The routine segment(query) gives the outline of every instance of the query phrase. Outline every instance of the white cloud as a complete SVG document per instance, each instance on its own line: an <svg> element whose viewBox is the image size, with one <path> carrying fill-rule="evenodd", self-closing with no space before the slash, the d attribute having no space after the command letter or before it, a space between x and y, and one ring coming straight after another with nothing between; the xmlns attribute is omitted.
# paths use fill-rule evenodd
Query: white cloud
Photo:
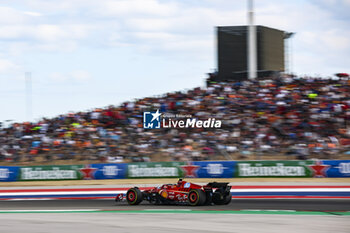
<svg viewBox="0 0 350 233"><path fill-rule="evenodd" d="M53 82L60 83L79 83L87 81L91 79L92 77L90 73L84 70L75 70L68 73L56 72L54 72L49 75L49 77Z"/></svg>
<svg viewBox="0 0 350 233"><path fill-rule="evenodd" d="M57 25L50 25L45 24L41 25L38 25L35 29L33 35L34 36L40 40L47 41L60 40L67 36L68 32L64 30L60 27Z"/></svg>
<svg viewBox="0 0 350 233"><path fill-rule="evenodd" d="M158 56L177 54L190 54L196 58L212 56L215 49L215 26L236 25L245 25L247 20L246 4L241 2L215 1L201 1L201 3L190 1L131 0L102 0L98 1L90 0L63 0L59 1L31 0L23 3L20 11L13 7L0 7L0 39L4 39L8 45L6 48L13 48L12 43L22 42L21 46L22 50L43 51L48 52L52 51L72 52L83 46L104 48L113 47L131 47L137 51ZM349 8L349 0L321 1L303 1L299 2L270 0L271 1L256 1L256 23L289 31L296 31L294 51L307 50L318 57L325 50L331 50L338 51L345 50L349 52L349 22L342 20L340 15L335 14L336 5L344 11ZM19 54L18 48L15 53Z"/></svg>
<svg viewBox="0 0 350 233"><path fill-rule="evenodd" d="M93 29L92 25L78 24L30 24L8 25L0 26L0 39L7 45L3 48L9 55L16 51L16 55L21 55L25 52L32 51L40 51L51 52L55 51L70 52L78 48L79 42L87 38Z"/></svg>
<svg viewBox="0 0 350 233"><path fill-rule="evenodd" d="M38 12L28 11L27 11L22 12L26 15L37 17L42 16L42 14Z"/></svg>
<svg viewBox="0 0 350 233"><path fill-rule="evenodd" d="M324 34L320 37L319 38L327 48L334 52L336 51L349 49L350 47L350 31L346 31L334 29L332 29L322 33Z"/></svg>
<svg viewBox="0 0 350 233"><path fill-rule="evenodd" d="M72 72L71 71L70 75L74 80L81 81L86 81L92 78L91 77L91 76L89 72L82 70L76 70Z"/></svg>
<svg viewBox="0 0 350 233"><path fill-rule="evenodd" d="M172 3L166 3L154 0L124 0L116 1L106 0L104 1L100 1L96 9L96 13L100 16L110 16L115 17L135 15L136 16L143 16L160 17L158 16L166 17L175 13L179 10L176 4Z"/></svg>
<svg viewBox="0 0 350 233"><path fill-rule="evenodd" d="M27 29L22 25L6 25L2 26L1 24L0 29L0 39L4 39L8 40L11 39L13 40L21 38L26 35L27 31ZM11 41L8 41L8 43L11 43Z"/></svg>
<svg viewBox="0 0 350 233"><path fill-rule="evenodd" d="M9 7L0 7L0 22L2 25L11 24L25 23L27 18L22 12L13 8Z"/></svg>
<svg viewBox="0 0 350 233"><path fill-rule="evenodd" d="M12 2L16 3L31 9L35 9L35 11L44 12L48 14L52 14L64 12L69 12L76 9L82 8L85 6L91 6L91 3L95 2L95 5L99 3L94 0L60 0L56 1L38 0L12 0Z"/></svg>
<svg viewBox="0 0 350 233"><path fill-rule="evenodd" d="M0 59L0 73L6 73L13 72L19 69L19 66L8 60L4 59Z"/></svg>
<svg viewBox="0 0 350 233"><path fill-rule="evenodd" d="M68 76L58 72L54 72L50 74L49 77L52 81L59 82L64 82L68 80L69 78Z"/></svg>

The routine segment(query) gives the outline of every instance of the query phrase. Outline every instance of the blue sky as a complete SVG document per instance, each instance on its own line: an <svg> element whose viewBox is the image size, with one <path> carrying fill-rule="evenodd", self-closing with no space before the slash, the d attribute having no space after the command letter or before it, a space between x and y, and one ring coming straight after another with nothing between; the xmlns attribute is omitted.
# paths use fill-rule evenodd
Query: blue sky
<svg viewBox="0 0 350 233"><path fill-rule="evenodd" d="M215 26L242 25L246 24L246 1L236 0L229 1L225 0L98 0L14 0L5 2L1 1L0 12L0 121L9 120L22 121L29 120L26 114L24 72L31 72L33 81L33 111L31 120L54 116L72 111L82 111L105 106L118 104L125 101L204 85L205 74L216 68ZM293 71L298 74L330 76L337 72L349 72L350 36L350 0L298 0L294 1L282 0L258 0L255 5L257 24L297 33L293 41Z"/></svg>

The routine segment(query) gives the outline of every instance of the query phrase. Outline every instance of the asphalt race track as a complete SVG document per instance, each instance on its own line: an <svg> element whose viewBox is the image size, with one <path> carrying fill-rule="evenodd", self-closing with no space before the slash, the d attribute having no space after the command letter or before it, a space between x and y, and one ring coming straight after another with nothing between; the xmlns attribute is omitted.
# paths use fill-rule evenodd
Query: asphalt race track
<svg viewBox="0 0 350 233"><path fill-rule="evenodd" d="M0 201L0 232L13 233L25 232L30 233L44 232L49 233L71 232L78 233L100 232L107 233L128 233L133 232L152 233L175 232L179 233L198 232L215 232L236 233L240 232L285 233L327 233L331 232L348 233L350 228L350 205L350 201L341 199L303 200L262 199L258 200L240 199L235 199L227 206L202 206L196 207L186 206L141 204L137 206L130 206L126 203L116 203L112 200L70 200Z"/></svg>
<svg viewBox="0 0 350 233"><path fill-rule="evenodd" d="M29 201L31 200L22 201L18 200L14 201L0 201L0 210L13 210L17 209L26 210L42 210L55 209L59 210L70 209L92 209L115 210L134 210L157 209L180 209L189 208L195 210L273 210L285 210L308 211L350 211L350 199L233 199L231 203L228 205L197 206L195 207L183 205L152 205L145 201L136 206L129 206L126 201L116 203L112 199L105 200L101 200L37 200Z"/></svg>
<svg viewBox="0 0 350 233"><path fill-rule="evenodd" d="M293 233L327 233L331 232L348 233L350 228L350 199L233 199L229 205L196 206L174 205L152 205L146 202L136 206L129 206L126 201L116 203L113 199L98 199L88 200L22 200L0 201L0 232L13 233L25 232L30 233L44 232L49 233L71 232L80 233L96 232L111 233L126 233L133 232L152 233L175 232L179 233L196 232L223 232L227 233L244 232L255 232L270 233L274 232Z"/></svg>

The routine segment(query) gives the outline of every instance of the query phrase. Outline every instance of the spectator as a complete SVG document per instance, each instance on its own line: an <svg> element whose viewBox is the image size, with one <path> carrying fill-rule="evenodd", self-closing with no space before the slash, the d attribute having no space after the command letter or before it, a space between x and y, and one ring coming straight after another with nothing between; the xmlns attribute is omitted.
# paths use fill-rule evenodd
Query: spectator
<svg viewBox="0 0 350 233"><path fill-rule="evenodd" d="M304 160L311 156L334 157L350 145L350 80L282 77L278 79L267 78L255 81L211 83L207 88L195 88L186 92L167 93L162 96L139 99L135 101L86 112L71 113L35 122L14 123L9 127L0 129L0 161L26 162L37 161L40 157L45 161L72 159L76 160L113 161L141 161L168 160L179 161L217 159L217 155L238 154L242 159L252 154L288 154ZM142 112L157 109L170 114L186 114L201 119L214 118L222 120L222 129L165 129L143 130L142 125Z"/></svg>

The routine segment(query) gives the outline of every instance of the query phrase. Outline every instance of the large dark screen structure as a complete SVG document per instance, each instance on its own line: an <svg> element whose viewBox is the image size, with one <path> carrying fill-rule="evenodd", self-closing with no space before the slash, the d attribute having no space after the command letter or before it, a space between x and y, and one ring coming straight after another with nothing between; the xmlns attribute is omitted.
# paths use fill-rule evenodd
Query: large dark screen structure
<svg viewBox="0 0 350 233"><path fill-rule="evenodd" d="M218 57L218 75L217 79L221 80L242 79L247 79L247 73L248 60L247 55L247 40L248 26L226 26L224 27L217 27ZM284 71L284 31L279 30L262 26L256 26L257 36L257 60L258 78L277 71Z"/></svg>

